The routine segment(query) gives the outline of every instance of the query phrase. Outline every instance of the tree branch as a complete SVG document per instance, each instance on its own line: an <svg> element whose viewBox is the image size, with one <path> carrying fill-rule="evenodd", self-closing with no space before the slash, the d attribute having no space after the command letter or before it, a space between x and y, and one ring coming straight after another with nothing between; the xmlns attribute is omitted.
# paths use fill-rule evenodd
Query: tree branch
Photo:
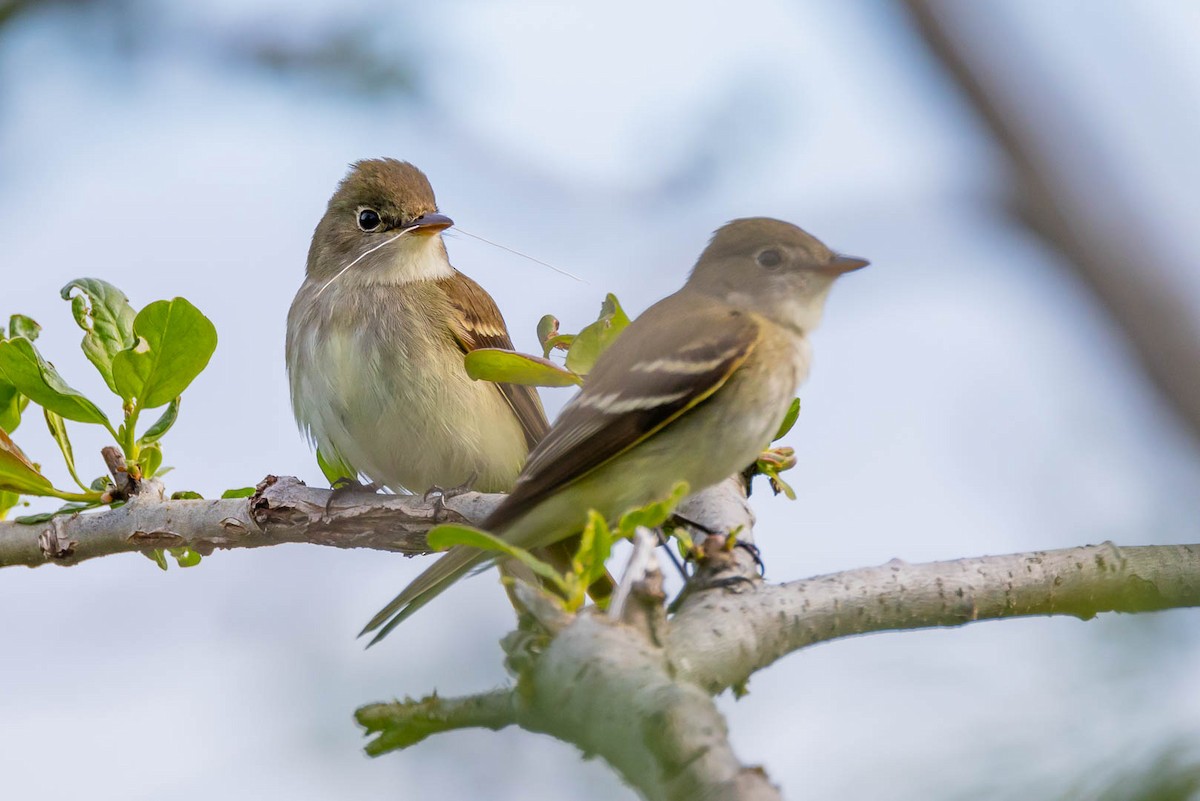
<svg viewBox="0 0 1200 801"><path fill-rule="evenodd" d="M378 737L367 748L373 754L411 745L438 731L477 726L495 729L514 724L576 744L584 753L601 755L648 799L778 799L778 792L760 769L741 764L730 747L725 723L710 698L787 654L814 643L867 632L959 625L976 620L1033 615L1067 614L1086 619L1105 611L1137 612L1200 605L1200 545L1117 548L1114 544L916 565L897 562L779 585L762 584L741 549L728 549L723 535L702 542L704 557L677 614L668 617L662 610L661 577L650 559L630 578L630 593L619 620L586 609L574 616L534 587L516 587L526 609L539 610L540 631L518 630L504 640L510 668L518 677L517 688L457 699L432 698L363 707L358 720ZM424 553L426 532L440 519L483 520L502 496L467 493L447 501L445 511L419 497L312 489L293 478L267 477L250 500L160 501L156 491L138 495L116 510L58 518L46 525L0 524L0 565L70 564L111 553L186 545L206 554L218 548L257 547L292 542ZM694 529L719 535L736 528L749 535L753 519L741 483L731 479L679 507Z"/></svg>
<svg viewBox="0 0 1200 801"><path fill-rule="evenodd" d="M355 718L368 734L377 733L381 735L367 745L366 752L373 756L414 745L432 734L466 728L483 728L499 730L517 722L515 693L510 690L499 690L457 699L439 697L436 693L423 699L374 704L363 707L356 711Z"/></svg>
<svg viewBox="0 0 1200 801"><path fill-rule="evenodd" d="M761 770L743 765L730 748L724 723L710 696L746 682L754 672L805 646L855 634L962 624L983 619L1059 614L1087 619L1106 611L1139 612L1200 605L1200 545L1121 547L1109 545L911 565L899 561L776 586L743 581L693 593L675 616L665 621L652 615L626 615L624 623L588 610L573 617L559 612L548 634L514 633L505 642L518 684L511 694L363 707L358 718L377 738L367 748L372 755L413 744L434 731L471 725L493 728L514 723L530 731L546 733L602 757L651 801L705 797L752 799L780 797ZM662 601L652 581L629 604L635 608Z"/></svg>
<svg viewBox="0 0 1200 801"><path fill-rule="evenodd" d="M260 483L257 494L249 499L163 501L137 495L123 506L111 510L57 517L45 524L25 525L8 521L0 522L0 567L18 565L34 567L49 563L72 565L88 559L125 552L187 546L207 556L217 549L261 547L286 543L307 543L343 548L370 548L412 555L426 553L425 535L435 523L456 520L479 522L503 496L468 493L450 498L440 512L436 503L419 497L309 488L293 477L269 477Z"/></svg>
<svg viewBox="0 0 1200 801"><path fill-rule="evenodd" d="M751 675L789 653L812 644L863 633L961 625L979 620L1042 615L1069 615L1087 620L1102 612L1144 612L1200 605L1200 545L1126 547L1106 545L911 565L896 560L883 566L852 570L780 585L749 585L740 592L703 592L692 595L670 622L665 646L680 676L714 693L744 683Z"/></svg>
<svg viewBox="0 0 1200 801"><path fill-rule="evenodd" d="M730 748L726 724L709 695L696 685L675 679L662 649L639 628L614 621L589 609L578 615L528 662L515 690L446 700L436 698L362 707L355 716L370 734L379 735L366 748L373 755L416 743L432 732L473 725L493 729L514 723L531 732L544 733L577 746L582 752L601 756L649 801L690 801L697 798L748 801L776 801L781 797L759 768L743 766Z"/></svg>

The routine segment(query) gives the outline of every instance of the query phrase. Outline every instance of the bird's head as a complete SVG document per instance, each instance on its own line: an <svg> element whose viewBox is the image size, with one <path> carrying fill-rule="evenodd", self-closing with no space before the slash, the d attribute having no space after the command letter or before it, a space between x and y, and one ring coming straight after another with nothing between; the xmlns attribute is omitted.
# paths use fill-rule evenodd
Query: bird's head
<svg viewBox="0 0 1200 801"><path fill-rule="evenodd" d="M412 164L394 159L373 159L356 162L339 185L314 233L308 260L308 275L316 280L355 283L401 283L445 277L450 271L440 233L454 222L438 212L433 190L426 176Z"/></svg>
<svg viewBox="0 0 1200 801"><path fill-rule="evenodd" d="M803 332L810 331L819 324L825 301L834 282L840 275L868 266L867 260L838 254L795 225L771 218L759 217L734 220L717 230L696 264L688 281L690 288L721 299L735 306L756 312L778 323Z"/></svg>

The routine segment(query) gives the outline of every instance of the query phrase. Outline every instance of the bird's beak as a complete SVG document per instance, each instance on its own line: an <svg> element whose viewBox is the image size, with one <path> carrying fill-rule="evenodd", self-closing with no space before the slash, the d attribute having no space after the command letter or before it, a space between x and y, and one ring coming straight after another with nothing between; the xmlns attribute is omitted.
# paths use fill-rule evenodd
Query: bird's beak
<svg viewBox="0 0 1200 801"><path fill-rule="evenodd" d="M820 268L820 271L833 276L839 276L860 269L869 265L869 261L861 258L845 255L835 254L830 262Z"/></svg>
<svg viewBox="0 0 1200 801"><path fill-rule="evenodd" d="M430 213L416 218L409 224L408 229L418 234L423 234L430 235L441 231L453 225L453 220L446 216L438 213Z"/></svg>

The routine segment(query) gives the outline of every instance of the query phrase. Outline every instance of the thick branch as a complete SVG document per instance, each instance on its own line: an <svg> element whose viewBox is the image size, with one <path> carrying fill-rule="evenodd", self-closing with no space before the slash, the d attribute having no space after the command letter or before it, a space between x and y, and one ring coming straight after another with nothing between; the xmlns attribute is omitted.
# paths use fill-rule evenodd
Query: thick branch
<svg viewBox="0 0 1200 801"><path fill-rule="evenodd" d="M666 638L666 648L680 676L714 693L745 682L749 676L787 654L812 644L861 633L959 625L979 620L1038 615L1072 615L1086 620L1102 612L1142 612L1200 605L1200 545L1119 547L1106 545L912 565L896 561L877 567L853 570L781 585L760 584L743 593L705 592L692 596L672 619Z"/></svg>
<svg viewBox="0 0 1200 801"><path fill-rule="evenodd" d="M598 614L556 615L549 644L523 631L509 636L510 663L517 667L521 680L511 695L491 693L471 698L370 706L360 711L360 721L379 736L368 748L372 754L411 744L435 731L471 725L493 728L514 723L530 731L546 733L605 759L648 799L694 798L706 788L714 797L735 799L778 798L763 772L740 764L729 745L725 724L709 698L793 651L818 642L869 632L958 625L977 620L1060 613L1086 619L1106 611L1139 612L1200 605L1200 545L1119 548L1109 544L1062 550L912 565L898 562L780 585L742 582L695 592L668 622L636 614L621 623ZM518 660L514 652L532 638L534 642Z"/></svg>
<svg viewBox="0 0 1200 801"><path fill-rule="evenodd" d="M50 523L31 525L0 521L0 567L16 565L37 566L49 563L69 565L100 556L159 548L188 546L206 555L217 549L261 547L286 543L307 543L343 548L369 548L412 554L426 553L425 535L435 523L453 519L480 521L502 496L468 493L446 500L446 510L438 511L435 503L416 496L381 495L368 492L337 492L307 487L297 479L268 477L251 499L159 501L135 496L130 502L116 509L54 518Z"/></svg>
<svg viewBox="0 0 1200 801"><path fill-rule="evenodd" d="M601 614L581 613L536 655L515 690L456 699L428 698L424 700L366 706L357 713L358 721L378 737L367 746L372 755L411 744L434 732L471 725L496 729L514 722L529 731L545 733L578 746L584 753L599 755L650 801L690 801L697 798L745 801L776 800L781 797L760 769L742 765L729 746L726 724L709 695L696 685L675 680L662 650L638 628L611 620Z"/></svg>

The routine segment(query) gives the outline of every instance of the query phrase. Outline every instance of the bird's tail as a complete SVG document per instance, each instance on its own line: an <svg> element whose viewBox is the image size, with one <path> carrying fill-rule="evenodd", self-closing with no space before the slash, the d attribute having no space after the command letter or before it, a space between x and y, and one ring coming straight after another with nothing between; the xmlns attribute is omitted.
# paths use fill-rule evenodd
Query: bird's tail
<svg viewBox="0 0 1200 801"><path fill-rule="evenodd" d="M398 625L475 567L493 558L494 554L466 546L455 546L415 579L397 596L372 618L360 634L360 637L372 631L379 630L369 643L368 647L377 643Z"/></svg>

